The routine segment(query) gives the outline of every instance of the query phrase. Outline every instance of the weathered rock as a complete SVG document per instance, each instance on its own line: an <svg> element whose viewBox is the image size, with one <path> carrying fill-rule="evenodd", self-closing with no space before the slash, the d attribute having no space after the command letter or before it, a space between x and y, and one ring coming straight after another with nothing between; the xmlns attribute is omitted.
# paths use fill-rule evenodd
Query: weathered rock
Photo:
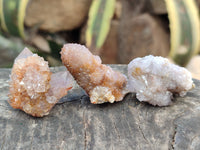
<svg viewBox="0 0 200 150"><path fill-rule="evenodd" d="M91 1L92 0L75 0L77 1L71 0L31 0L29 4L27 9L27 13L25 19L25 23L26 25L31 27L37 24L41 24L39 29L45 30L50 32L54 32L64 30L70 30L79 27L84 21L88 13Z"/></svg>
<svg viewBox="0 0 200 150"><path fill-rule="evenodd" d="M122 18L123 22L121 20L119 31L119 51L118 53L119 63L129 63L132 59L138 57L142 57L151 54L157 56L162 56L164 57L168 55L169 49L169 35L165 29L164 28L159 18L157 17L152 16L148 14L143 14L138 16L131 19L123 19Z"/></svg>
<svg viewBox="0 0 200 150"><path fill-rule="evenodd" d="M192 74L192 77L200 80L200 56L198 55L196 56L194 56L190 61L186 67Z"/></svg>
<svg viewBox="0 0 200 150"><path fill-rule="evenodd" d="M154 14L167 14L166 3L165 5L165 0L146 0L145 8L146 6L145 10L146 12L150 12Z"/></svg>
<svg viewBox="0 0 200 150"><path fill-rule="evenodd" d="M149 149L156 150L187 150L185 149L199 150L200 132L200 83L198 80L194 80L196 87L183 98L177 97L172 105L168 107L156 107L143 103L138 102L135 98L134 94L130 94L120 103L96 105L90 104L89 100L83 97L78 100L57 105L53 108L49 115L43 118L35 118L30 116L19 110L12 109L7 102L8 84L10 69L0 69L0 147L2 150L23 149L38 149L42 150L51 149L89 149L110 149L121 150L126 149L145 150ZM128 67L121 65L116 65L111 68L121 71L125 73ZM56 72L65 70L65 66L58 68L54 68L50 71ZM79 93L73 93L78 95Z"/></svg>
<svg viewBox="0 0 200 150"><path fill-rule="evenodd" d="M50 47L47 40L43 37L39 35L34 36L31 40L31 42L39 49L41 50L39 51L43 51L49 53L50 53L51 49L50 51Z"/></svg>
<svg viewBox="0 0 200 150"><path fill-rule="evenodd" d="M146 0L121 0L122 8L121 21L130 20L130 19L139 15L144 12L146 5Z"/></svg>

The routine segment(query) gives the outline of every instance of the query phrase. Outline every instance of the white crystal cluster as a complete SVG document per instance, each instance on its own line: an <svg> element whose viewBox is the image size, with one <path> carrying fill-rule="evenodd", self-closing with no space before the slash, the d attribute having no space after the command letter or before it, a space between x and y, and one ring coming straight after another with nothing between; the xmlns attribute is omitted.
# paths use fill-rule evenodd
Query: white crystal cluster
<svg viewBox="0 0 200 150"><path fill-rule="evenodd" d="M166 106L170 104L173 97L173 93L178 94L181 96L184 96L188 90L189 90L194 86L190 72L188 71L184 68L170 63L168 59L161 57L155 57L151 55L141 58L137 58L131 61L128 65L128 75L129 79L127 89L132 92L136 92L136 97L137 97L139 101L144 101L149 103L153 105L164 106Z"/></svg>

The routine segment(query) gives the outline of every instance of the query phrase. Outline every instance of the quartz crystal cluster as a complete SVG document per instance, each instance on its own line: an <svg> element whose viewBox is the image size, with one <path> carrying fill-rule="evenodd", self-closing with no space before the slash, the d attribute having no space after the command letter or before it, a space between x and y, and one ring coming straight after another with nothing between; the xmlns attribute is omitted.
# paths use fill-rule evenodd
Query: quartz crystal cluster
<svg viewBox="0 0 200 150"><path fill-rule="evenodd" d="M173 97L173 94L179 94L180 96L184 96L188 90L189 90L194 86L190 72L188 72L185 68L172 64L168 61L168 59L160 57L155 57L151 55L141 58L137 58L131 61L128 65L128 78L129 76L128 85L128 90L132 92L136 92L136 96L139 100L140 101L144 101L149 103L153 105L164 106L166 106L170 104Z"/></svg>
<svg viewBox="0 0 200 150"><path fill-rule="evenodd" d="M72 88L73 78L68 72L61 72L53 74L51 73L47 62L41 57L36 54L34 54L29 50L26 47L21 53L15 60L12 71L11 75L9 101L10 104L13 108L20 109L33 116L40 117L48 114L51 109L58 101L62 97L67 94L67 91Z"/></svg>
<svg viewBox="0 0 200 150"><path fill-rule="evenodd" d="M124 90L127 82L126 76L122 74L119 72L113 70L108 66L101 64L101 60L99 56L92 55L92 53L84 46L77 44L66 44L62 49L61 54L61 58L63 63L69 71L73 76L79 85L87 92L90 97L90 99L91 103L96 104L100 104L105 102L109 102L112 103L115 101L121 101L123 98L126 91Z"/></svg>

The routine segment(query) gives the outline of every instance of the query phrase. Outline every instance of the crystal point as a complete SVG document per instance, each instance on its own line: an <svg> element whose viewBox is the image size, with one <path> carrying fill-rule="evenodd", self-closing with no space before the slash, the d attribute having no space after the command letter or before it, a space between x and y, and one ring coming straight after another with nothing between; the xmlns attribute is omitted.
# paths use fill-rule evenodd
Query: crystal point
<svg viewBox="0 0 200 150"><path fill-rule="evenodd" d="M67 71L63 71L56 73L52 74L50 84L50 88L48 92L49 95L55 95L53 96L57 98L55 99L59 99L66 95L68 90L72 88L74 83L74 80L70 73Z"/></svg>
<svg viewBox="0 0 200 150"><path fill-rule="evenodd" d="M119 101L123 99L125 93L124 88L127 82L126 76L120 73L121 72L114 71L108 66L101 64L101 60L100 57L93 55L92 54L85 46L77 44L66 44L62 49L61 53L61 57L63 64L64 64L80 86L88 93L90 97L90 101L95 104L99 104L101 103L108 102L112 103L115 101Z"/></svg>
<svg viewBox="0 0 200 150"><path fill-rule="evenodd" d="M15 62L16 61L19 59L26 58L33 55L33 54L26 46L21 53L15 58Z"/></svg>

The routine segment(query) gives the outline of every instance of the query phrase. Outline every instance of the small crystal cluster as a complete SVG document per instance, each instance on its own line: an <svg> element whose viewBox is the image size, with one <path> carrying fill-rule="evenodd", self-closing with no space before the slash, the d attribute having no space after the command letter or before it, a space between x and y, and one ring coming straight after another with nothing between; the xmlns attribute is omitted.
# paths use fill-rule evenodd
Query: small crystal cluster
<svg viewBox="0 0 200 150"><path fill-rule="evenodd" d="M136 92L136 96L139 100L140 101L145 101L153 105L164 106L166 106L170 104L173 97L173 93L175 94L179 94L180 96L184 96L188 90L189 90L194 86L190 72L185 69L185 68L172 64L168 61L168 59L160 57L155 57L151 55L141 58L137 58L131 61L128 65L128 78L129 76L128 87L129 91L134 92Z"/></svg>
<svg viewBox="0 0 200 150"><path fill-rule="evenodd" d="M61 72L54 74L51 73L47 62L43 58L38 56L39 55L34 54L29 50L26 47L21 53L15 60L12 71L11 75L10 88L9 103L13 108L20 109L33 116L41 117L48 114L51 109L58 101L62 97L67 94L67 92L72 86L73 77L67 72Z"/></svg>
<svg viewBox="0 0 200 150"><path fill-rule="evenodd" d="M100 104L105 102L109 102L112 103L115 101L120 101L123 99L125 92L124 88L126 85L127 81L126 76L120 73L121 72L114 71L108 66L101 64L101 60L99 56L92 55L90 51L84 46L77 44L66 44L62 49L61 53L61 57L62 61L69 71L73 76L76 80L79 85L89 94L91 103L96 104Z"/></svg>

